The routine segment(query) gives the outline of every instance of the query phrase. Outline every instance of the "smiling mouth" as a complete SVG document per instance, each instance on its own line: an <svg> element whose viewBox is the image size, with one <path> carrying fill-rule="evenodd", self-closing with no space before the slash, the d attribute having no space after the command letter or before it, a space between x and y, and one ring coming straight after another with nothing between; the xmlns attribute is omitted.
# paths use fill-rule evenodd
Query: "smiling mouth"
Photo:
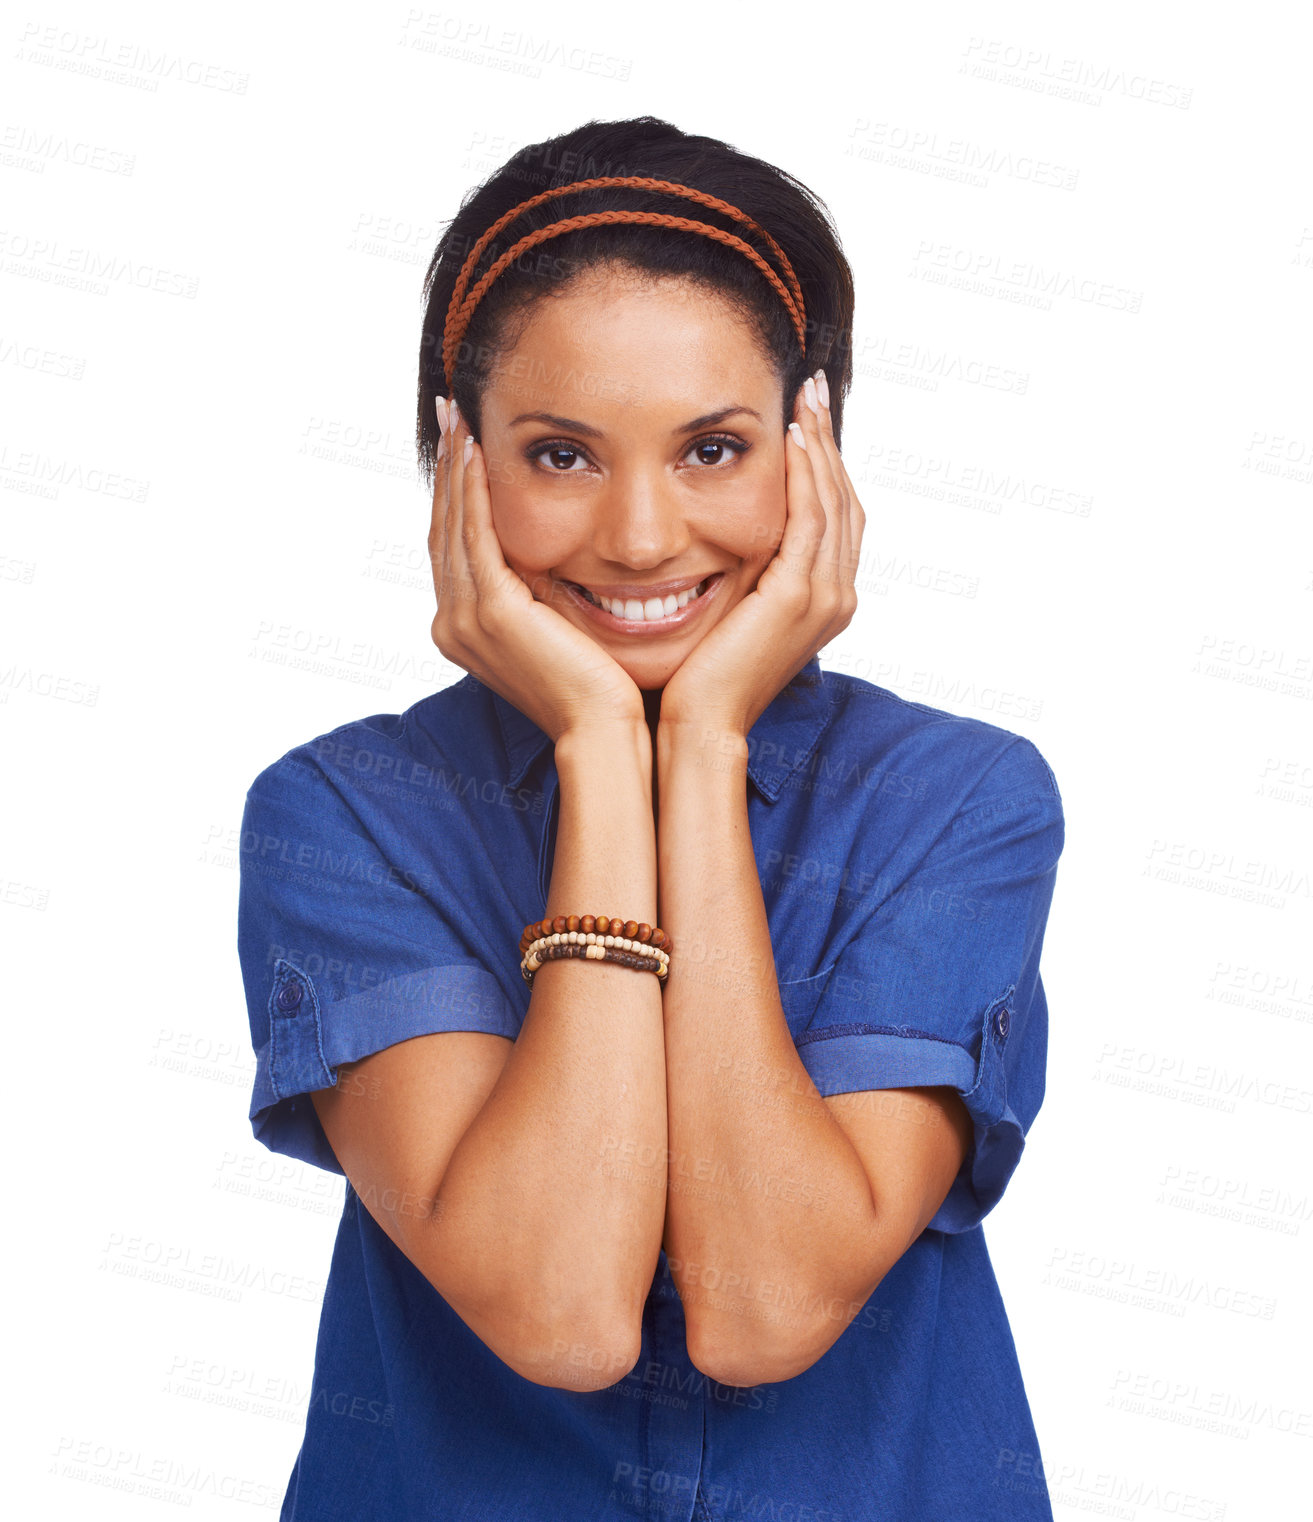
<svg viewBox="0 0 1313 1522"><path fill-rule="evenodd" d="M644 600L636 598L610 598L598 595L578 583L567 583L589 602L609 613L615 618L638 622L655 622L668 618L704 593L717 578L711 575L694 587L678 594L670 594L663 598L654 597Z"/></svg>

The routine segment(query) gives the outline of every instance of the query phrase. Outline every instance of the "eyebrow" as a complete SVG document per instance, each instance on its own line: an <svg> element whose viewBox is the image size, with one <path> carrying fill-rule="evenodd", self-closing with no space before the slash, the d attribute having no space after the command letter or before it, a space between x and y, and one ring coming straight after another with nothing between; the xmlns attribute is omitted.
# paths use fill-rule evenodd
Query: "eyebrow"
<svg viewBox="0 0 1313 1522"><path fill-rule="evenodd" d="M543 411L521 413L510 421L510 427L529 421L542 422L561 429L575 432L591 438L604 438L603 431L580 421ZM675 436L717 424L742 412L762 422L760 414L753 409L736 404L702 415L674 428L671 434Z"/></svg>

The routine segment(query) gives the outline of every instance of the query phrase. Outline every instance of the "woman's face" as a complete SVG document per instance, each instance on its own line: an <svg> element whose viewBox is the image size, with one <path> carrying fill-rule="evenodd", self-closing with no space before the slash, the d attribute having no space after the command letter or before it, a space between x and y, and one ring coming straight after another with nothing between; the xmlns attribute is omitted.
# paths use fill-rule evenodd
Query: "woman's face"
<svg viewBox="0 0 1313 1522"><path fill-rule="evenodd" d="M563 294L538 301L517 346L501 357L481 400L481 444L487 462L493 523L507 563L534 594L607 650L643 691L663 687L700 640L752 590L780 541L786 517L783 388L746 322L724 298L690 282L607 270L584 271ZM602 600L621 599L609 610L590 602L580 587ZM685 598L706 581L702 595Z"/></svg>

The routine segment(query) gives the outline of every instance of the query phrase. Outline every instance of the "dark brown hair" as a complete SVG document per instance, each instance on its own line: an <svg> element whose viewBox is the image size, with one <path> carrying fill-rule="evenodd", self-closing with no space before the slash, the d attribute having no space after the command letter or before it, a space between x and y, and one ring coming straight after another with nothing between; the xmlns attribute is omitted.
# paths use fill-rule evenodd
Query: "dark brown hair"
<svg viewBox="0 0 1313 1522"><path fill-rule="evenodd" d="M536 300L565 289L573 278L591 266L617 261L652 276L693 279L727 297L747 319L782 383L787 417L798 388L819 367L827 374L836 441L841 437L843 400L851 383L854 292L851 271L824 203L794 177L717 139L689 134L654 116L593 122L518 151L466 198L435 250L424 283L425 311L420 351L417 416L417 449L422 476L431 485L439 436L434 405L436 395L454 396L474 435L479 437L481 396L497 356L514 346ZM806 312L806 353L783 300L750 258L697 231L630 223L573 229L527 250L496 278L475 310L448 377L443 366L443 330L459 270L484 232L511 208L550 188L589 178L638 176L673 181L730 202L767 231L784 250L801 286ZM470 287L502 253L526 234L569 216L620 209L688 215L741 236L743 225L715 210L660 191L608 185L557 196L515 218L484 251L470 279Z"/></svg>

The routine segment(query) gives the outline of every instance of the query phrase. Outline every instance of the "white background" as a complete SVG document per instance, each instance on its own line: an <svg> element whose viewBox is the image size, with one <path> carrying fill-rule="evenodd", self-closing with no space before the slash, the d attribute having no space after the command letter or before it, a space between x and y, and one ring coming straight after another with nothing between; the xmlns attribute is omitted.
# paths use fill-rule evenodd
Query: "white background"
<svg viewBox="0 0 1313 1522"><path fill-rule="evenodd" d="M829 203L856 271L859 373L846 409L845 456L867 510L859 615L823 664L1032 737L1057 773L1069 825L1042 966L1052 1014L1047 1095L1020 1170L985 1228L1019 1349L1057 1516L1274 1518L1305 1493L1313 1410L1307 1367L1313 1023L1309 809L1313 796L1313 417L1307 380L1313 249L1306 35L1295 6L1220 11L1115 2L1074 14L1034 4L877 8L855 22L823 7L416 6L21 6L4 21L0 241L2 706L8 767L0 919L7 932L12 1327L26 1370L11 1377L12 1491L32 1514L275 1516L298 1442L342 1182L264 1151L246 1121L253 1062L235 947L238 821L252 777L290 747L358 716L399 710L460 676L429 642L428 508L412 448L422 269L462 197L515 149L583 122L652 113L782 165Z"/></svg>

